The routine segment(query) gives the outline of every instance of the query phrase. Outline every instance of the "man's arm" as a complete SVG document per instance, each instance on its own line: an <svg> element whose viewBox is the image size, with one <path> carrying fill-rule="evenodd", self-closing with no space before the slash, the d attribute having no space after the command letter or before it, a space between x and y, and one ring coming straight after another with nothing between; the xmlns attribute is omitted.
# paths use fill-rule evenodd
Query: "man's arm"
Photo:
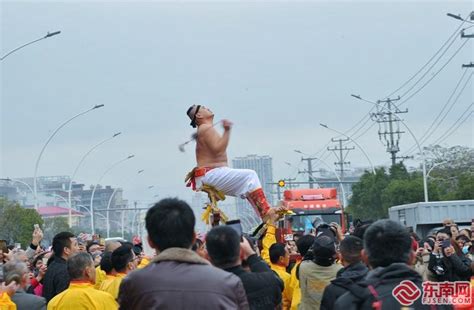
<svg viewBox="0 0 474 310"><path fill-rule="evenodd" d="M223 123L224 128L224 132L222 136L219 135L217 131L213 128L212 124L204 124L199 127L198 136L208 148L214 152L219 153L224 152L227 148L230 138L231 122L224 120Z"/></svg>
<svg viewBox="0 0 474 310"><path fill-rule="evenodd" d="M247 296L243 285L239 277L238 280L237 284L235 288L236 298L238 309L249 309L249 306Z"/></svg>
<svg viewBox="0 0 474 310"><path fill-rule="evenodd" d="M243 238L243 239L240 245L243 260L246 260L252 272L266 272L271 271L270 267L257 255L246 238Z"/></svg>
<svg viewBox="0 0 474 310"><path fill-rule="evenodd" d="M252 272L269 272L272 270L271 269L258 255L254 254L247 258L247 261Z"/></svg>

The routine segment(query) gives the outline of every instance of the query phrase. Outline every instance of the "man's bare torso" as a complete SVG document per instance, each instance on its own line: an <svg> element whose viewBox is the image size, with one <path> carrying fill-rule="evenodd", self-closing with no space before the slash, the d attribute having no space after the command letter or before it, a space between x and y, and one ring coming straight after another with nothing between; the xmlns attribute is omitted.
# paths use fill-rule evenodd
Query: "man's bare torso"
<svg viewBox="0 0 474 310"><path fill-rule="evenodd" d="M217 167L228 166L228 161L227 156L226 149L216 149L214 145L216 137L220 137L220 135L215 128L211 125L205 124L207 125L199 125L198 130L196 149L196 158L198 167Z"/></svg>

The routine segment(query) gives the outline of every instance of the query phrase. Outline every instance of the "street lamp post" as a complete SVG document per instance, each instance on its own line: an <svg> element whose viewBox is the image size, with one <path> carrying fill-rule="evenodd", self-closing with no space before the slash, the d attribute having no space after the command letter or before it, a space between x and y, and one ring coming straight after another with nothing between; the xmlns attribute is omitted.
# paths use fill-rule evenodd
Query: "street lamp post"
<svg viewBox="0 0 474 310"><path fill-rule="evenodd" d="M14 49L6 54L0 58L0 61L2 61L8 56L16 51L17 51L27 46L44 39L57 35L61 33L61 31L54 31L56 32L49 33L49 32L44 36L40 37L42 38L36 39L34 40Z"/></svg>
<svg viewBox="0 0 474 310"><path fill-rule="evenodd" d="M100 108L104 106L103 104L99 104L101 105L96 105L93 107L70 118L64 122L57 128L54 131L47 140L40 152L35 164L34 177L33 181L34 185L34 192L35 208L38 209L37 188L37 175L39 164L40 161L44 151L47 146L51 140L61 128L76 118L89 112L96 109Z"/></svg>
<svg viewBox="0 0 474 310"><path fill-rule="evenodd" d="M428 171L426 176L428 179L429 175L434 168L448 163L448 161L443 161L438 163L437 163L432 166Z"/></svg>
<svg viewBox="0 0 474 310"><path fill-rule="evenodd" d="M109 211L112 200L116 192L119 188L115 188L109 199L107 206L106 216L107 226L107 238L109 238L110 230L109 215ZM137 174L140 174L145 171L142 169L137 172ZM123 210L122 212L122 222L123 220ZM122 234L123 235L123 231ZM121 237L123 238L123 236Z"/></svg>
<svg viewBox="0 0 474 310"><path fill-rule="evenodd" d="M91 220L91 226L92 234L95 234L94 217L93 200L95 192L102 179L108 172L121 163L125 161L134 157L136 155L131 155L127 157L126 158L119 161L110 166L101 176L98 181L95 185L91 194L90 204Z"/></svg>
<svg viewBox="0 0 474 310"><path fill-rule="evenodd" d="M408 131L412 137L414 139L421 156L422 156L422 166L423 180L424 194L424 198L425 202L429 201L428 191L427 180L426 165L426 161L424 151L421 147L421 146L418 140L414 134L404 121L400 118L397 114L393 113L382 105L379 106L378 103L377 103L364 99L357 95L351 94L351 96L362 101L373 104L377 107L379 107L390 113L400 121Z"/></svg>
<svg viewBox="0 0 474 310"><path fill-rule="evenodd" d="M374 166L372 162L367 154L361 146L353 139L349 136L344 133L332 128L331 128L325 124L320 123L320 127L321 126L329 130L337 133L344 136L349 139L358 146L359 149L361 150L371 166L372 172L375 176L376 172Z"/></svg>
<svg viewBox="0 0 474 310"><path fill-rule="evenodd" d="M84 155L79 162L74 171L71 177L68 188L68 203L71 208L72 206L72 184L78 170L88 155L94 150L103 144L111 140L121 134L121 132L117 132L119 133L116 133L111 137L104 140L94 146L86 153Z"/></svg>

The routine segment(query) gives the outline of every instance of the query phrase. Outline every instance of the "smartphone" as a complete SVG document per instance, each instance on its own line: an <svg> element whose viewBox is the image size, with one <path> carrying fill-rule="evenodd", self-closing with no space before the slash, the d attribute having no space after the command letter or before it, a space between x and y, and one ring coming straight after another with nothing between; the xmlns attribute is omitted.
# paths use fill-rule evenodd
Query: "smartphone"
<svg viewBox="0 0 474 310"><path fill-rule="evenodd" d="M17 249L21 249L21 243L15 243L15 248Z"/></svg>
<svg viewBox="0 0 474 310"><path fill-rule="evenodd" d="M34 229L36 230L40 229L39 224L34 224Z"/></svg>
<svg viewBox="0 0 474 310"><path fill-rule="evenodd" d="M240 237L242 237L243 233L241 224L240 220L231 220L226 222L226 225L231 227L232 228L237 232Z"/></svg>
<svg viewBox="0 0 474 310"><path fill-rule="evenodd" d="M294 237L293 234L284 234L284 240L287 241L293 241Z"/></svg>
<svg viewBox="0 0 474 310"><path fill-rule="evenodd" d="M105 246L105 238L100 238L99 241L99 245L104 246Z"/></svg>
<svg viewBox="0 0 474 310"><path fill-rule="evenodd" d="M445 239L447 240L443 240L441 246L443 248L447 248L451 246L451 242L450 239Z"/></svg>
<svg viewBox="0 0 474 310"><path fill-rule="evenodd" d="M46 266L47 266L48 261L49 259L45 257L43 257L42 260L43 265Z"/></svg>

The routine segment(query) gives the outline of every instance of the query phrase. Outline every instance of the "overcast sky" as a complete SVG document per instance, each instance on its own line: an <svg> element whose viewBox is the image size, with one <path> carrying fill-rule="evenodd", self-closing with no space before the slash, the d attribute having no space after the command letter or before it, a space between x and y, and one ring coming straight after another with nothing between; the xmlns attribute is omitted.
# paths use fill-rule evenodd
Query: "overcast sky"
<svg viewBox="0 0 474 310"><path fill-rule="evenodd" d="M57 2L35 1L1 1L1 55L50 31L60 30L61 34L22 49L1 62L1 177L32 177L36 159L47 138L61 122L97 104L106 106L78 118L59 131L46 150L40 163L39 175L71 175L80 158L95 144L119 131L122 135L102 146L91 154L77 174L77 182L93 185L111 164L131 154L136 156L108 173L102 183L125 188L124 196L132 201L150 202L154 195L190 198L192 191L184 187L184 175L195 165L194 145L189 145L186 153L179 153L178 145L186 141L193 132L185 112L191 104L204 104L214 111L217 119L228 118L235 123L228 152L229 159L250 154L273 156L273 174L276 179L295 175L301 157L294 148L313 155L335 135L318 126L321 121L343 132L352 127L369 111L371 105L349 97L353 93L371 100L383 99L407 80L434 54L462 22L446 16L448 12L465 15L473 10L472 1L382 1L232 2L125 2L71 1ZM416 136L422 136L443 107L463 73L462 64L473 61L472 38L442 71L422 91L401 106L410 110L403 117ZM467 87L427 143L433 142L445 132L473 102L473 84L468 71L465 77ZM358 140L376 165L388 165L390 156L378 139L375 126ZM472 115L443 145L463 145L474 147ZM466 40L457 36L451 47L413 91L415 91L443 65ZM367 160L357 148L347 156L353 167L367 166ZM413 144L413 138L404 133L400 146L405 151ZM322 155L331 166L335 156ZM409 160L408 165L417 166L417 162ZM402 95L406 87L393 95ZM146 171L137 177L140 168Z"/></svg>

